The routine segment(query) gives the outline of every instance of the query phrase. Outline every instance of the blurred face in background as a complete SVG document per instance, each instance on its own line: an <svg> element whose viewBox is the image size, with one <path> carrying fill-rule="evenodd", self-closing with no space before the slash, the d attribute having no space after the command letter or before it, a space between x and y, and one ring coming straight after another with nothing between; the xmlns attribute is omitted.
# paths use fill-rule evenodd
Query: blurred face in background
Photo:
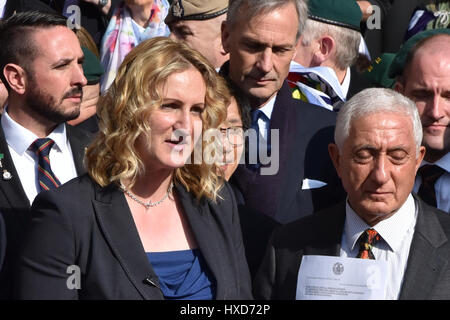
<svg viewBox="0 0 450 320"><path fill-rule="evenodd" d="M222 46L221 35L221 23L226 19L226 14L224 14L214 18L205 20L179 20L172 23L169 26L171 33L170 38L177 41L182 41L189 45L192 48L200 52L215 68L219 68L228 60L228 56L225 52Z"/></svg>
<svg viewBox="0 0 450 320"><path fill-rule="evenodd" d="M231 102L227 109L227 119L219 127L222 135L223 155L223 163L220 164L221 173L226 180L229 180L236 169L242 156L244 145L244 133L242 120L239 112L237 103L234 97L232 97Z"/></svg>

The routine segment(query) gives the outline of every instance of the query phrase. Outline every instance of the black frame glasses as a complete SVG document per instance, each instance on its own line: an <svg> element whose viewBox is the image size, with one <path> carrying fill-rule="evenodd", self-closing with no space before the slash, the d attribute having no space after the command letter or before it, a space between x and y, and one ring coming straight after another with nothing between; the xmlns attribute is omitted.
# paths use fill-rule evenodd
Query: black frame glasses
<svg viewBox="0 0 450 320"><path fill-rule="evenodd" d="M243 145L244 141L244 130L243 126L230 126L232 127L224 128L219 128L219 129L222 134L222 135L227 137L229 143L234 146L239 146ZM236 141L240 141L237 144Z"/></svg>

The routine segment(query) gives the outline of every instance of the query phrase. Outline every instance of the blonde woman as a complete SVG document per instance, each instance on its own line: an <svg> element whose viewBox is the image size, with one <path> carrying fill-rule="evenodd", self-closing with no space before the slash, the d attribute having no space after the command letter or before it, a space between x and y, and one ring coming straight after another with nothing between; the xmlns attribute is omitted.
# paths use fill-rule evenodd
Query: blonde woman
<svg viewBox="0 0 450 320"><path fill-rule="evenodd" d="M167 38L155 38L142 43L127 55L112 86L99 105L100 133L87 151L86 162L89 174L74 180L51 192L42 192L33 204L33 218L18 272L18 298L32 299L251 299L250 278L243 248L236 204L230 187L216 175L217 168L195 154L205 143L201 137L201 132L218 126L225 118L230 96L222 88L221 79L201 55L184 44L179 44Z"/></svg>

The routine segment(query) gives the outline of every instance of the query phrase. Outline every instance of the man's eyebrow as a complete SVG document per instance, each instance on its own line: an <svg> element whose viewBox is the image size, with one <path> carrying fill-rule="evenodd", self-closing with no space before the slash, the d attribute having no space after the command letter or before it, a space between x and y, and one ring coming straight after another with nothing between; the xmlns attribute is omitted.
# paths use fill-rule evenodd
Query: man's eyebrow
<svg viewBox="0 0 450 320"><path fill-rule="evenodd" d="M64 58L60 59L56 62L51 65L51 67L59 67L57 66L68 64L74 60L74 58Z"/></svg>
<svg viewBox="0 0 450 320"><path fill-rule="evenodd" d="M228 123L233 124L239 124L242 122L238 119L232 118L234 119L231 119L227 120Z"/></svg>
<svg viewBox="0 0 450 320"><path fill-rule="evenodd" d="M372 150L378 150L378 148L372 145L368 144L362 144L364 145L359 145L354 147L353 150L356 151L367 149Z"/></svg>
<svg viewBox="0 0 450 320"><path fill-rule="evenodd" d="M85 58L85 56L83 55L79 57L69 58L62 58L55 62L56 63L51 64L51 67L57 67L62 65L69 64L73 61L76 60L77 62L82 64L84 62Z"/></svg>
<svg viewBox="0 0 450 320"><path fill-rule="evenodd" d="M172 28L173 30L177 30L178 32L182 31L183 32L192 32L190 27L186 25L182 24L175 24L177 25L173 25Z"/></svg>
<svg viewBox="0 0 450 320"><path fill-rule="evenodd" d="M396 146L395 146L388 148L387 152L390 153L390 152L403 151L407 152L408 148L408 146L404 145L398 145Z"/></svg>
<svg viewBox="0 0 450 320"><path fill-rule="evenodd" d="M259 40L249 37L244 35L242 38L242 42L256 46L267 47L271 47L277 49L283 48L284 49L291 49L295 47L295 43L294 45L291 43L278 43L270 45L268 43L259 41Z"/></svg>
<svg viewBox="0 0 450 320"><path fill-rule="evenodd" d="M267 43L262 42L258 40L244 35L243 37L242 35L242 41L248 43L255 45L263 46L267 46Z"/></svg>

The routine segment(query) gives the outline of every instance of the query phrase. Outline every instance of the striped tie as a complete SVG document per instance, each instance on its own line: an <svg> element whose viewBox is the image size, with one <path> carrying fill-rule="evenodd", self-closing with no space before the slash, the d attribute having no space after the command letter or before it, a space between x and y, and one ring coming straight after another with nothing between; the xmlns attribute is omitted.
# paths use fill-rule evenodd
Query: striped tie
<svg viewBox="0 0 450 320"><path fill-rule="evenodd" d="M50 166L49 154L54 142L51 138L43 138L41 139L36 139L31 145L29 149L37 155L38 159L38 180L41 190L47 190L59 187L61 183L53 173Z"/></svg>

